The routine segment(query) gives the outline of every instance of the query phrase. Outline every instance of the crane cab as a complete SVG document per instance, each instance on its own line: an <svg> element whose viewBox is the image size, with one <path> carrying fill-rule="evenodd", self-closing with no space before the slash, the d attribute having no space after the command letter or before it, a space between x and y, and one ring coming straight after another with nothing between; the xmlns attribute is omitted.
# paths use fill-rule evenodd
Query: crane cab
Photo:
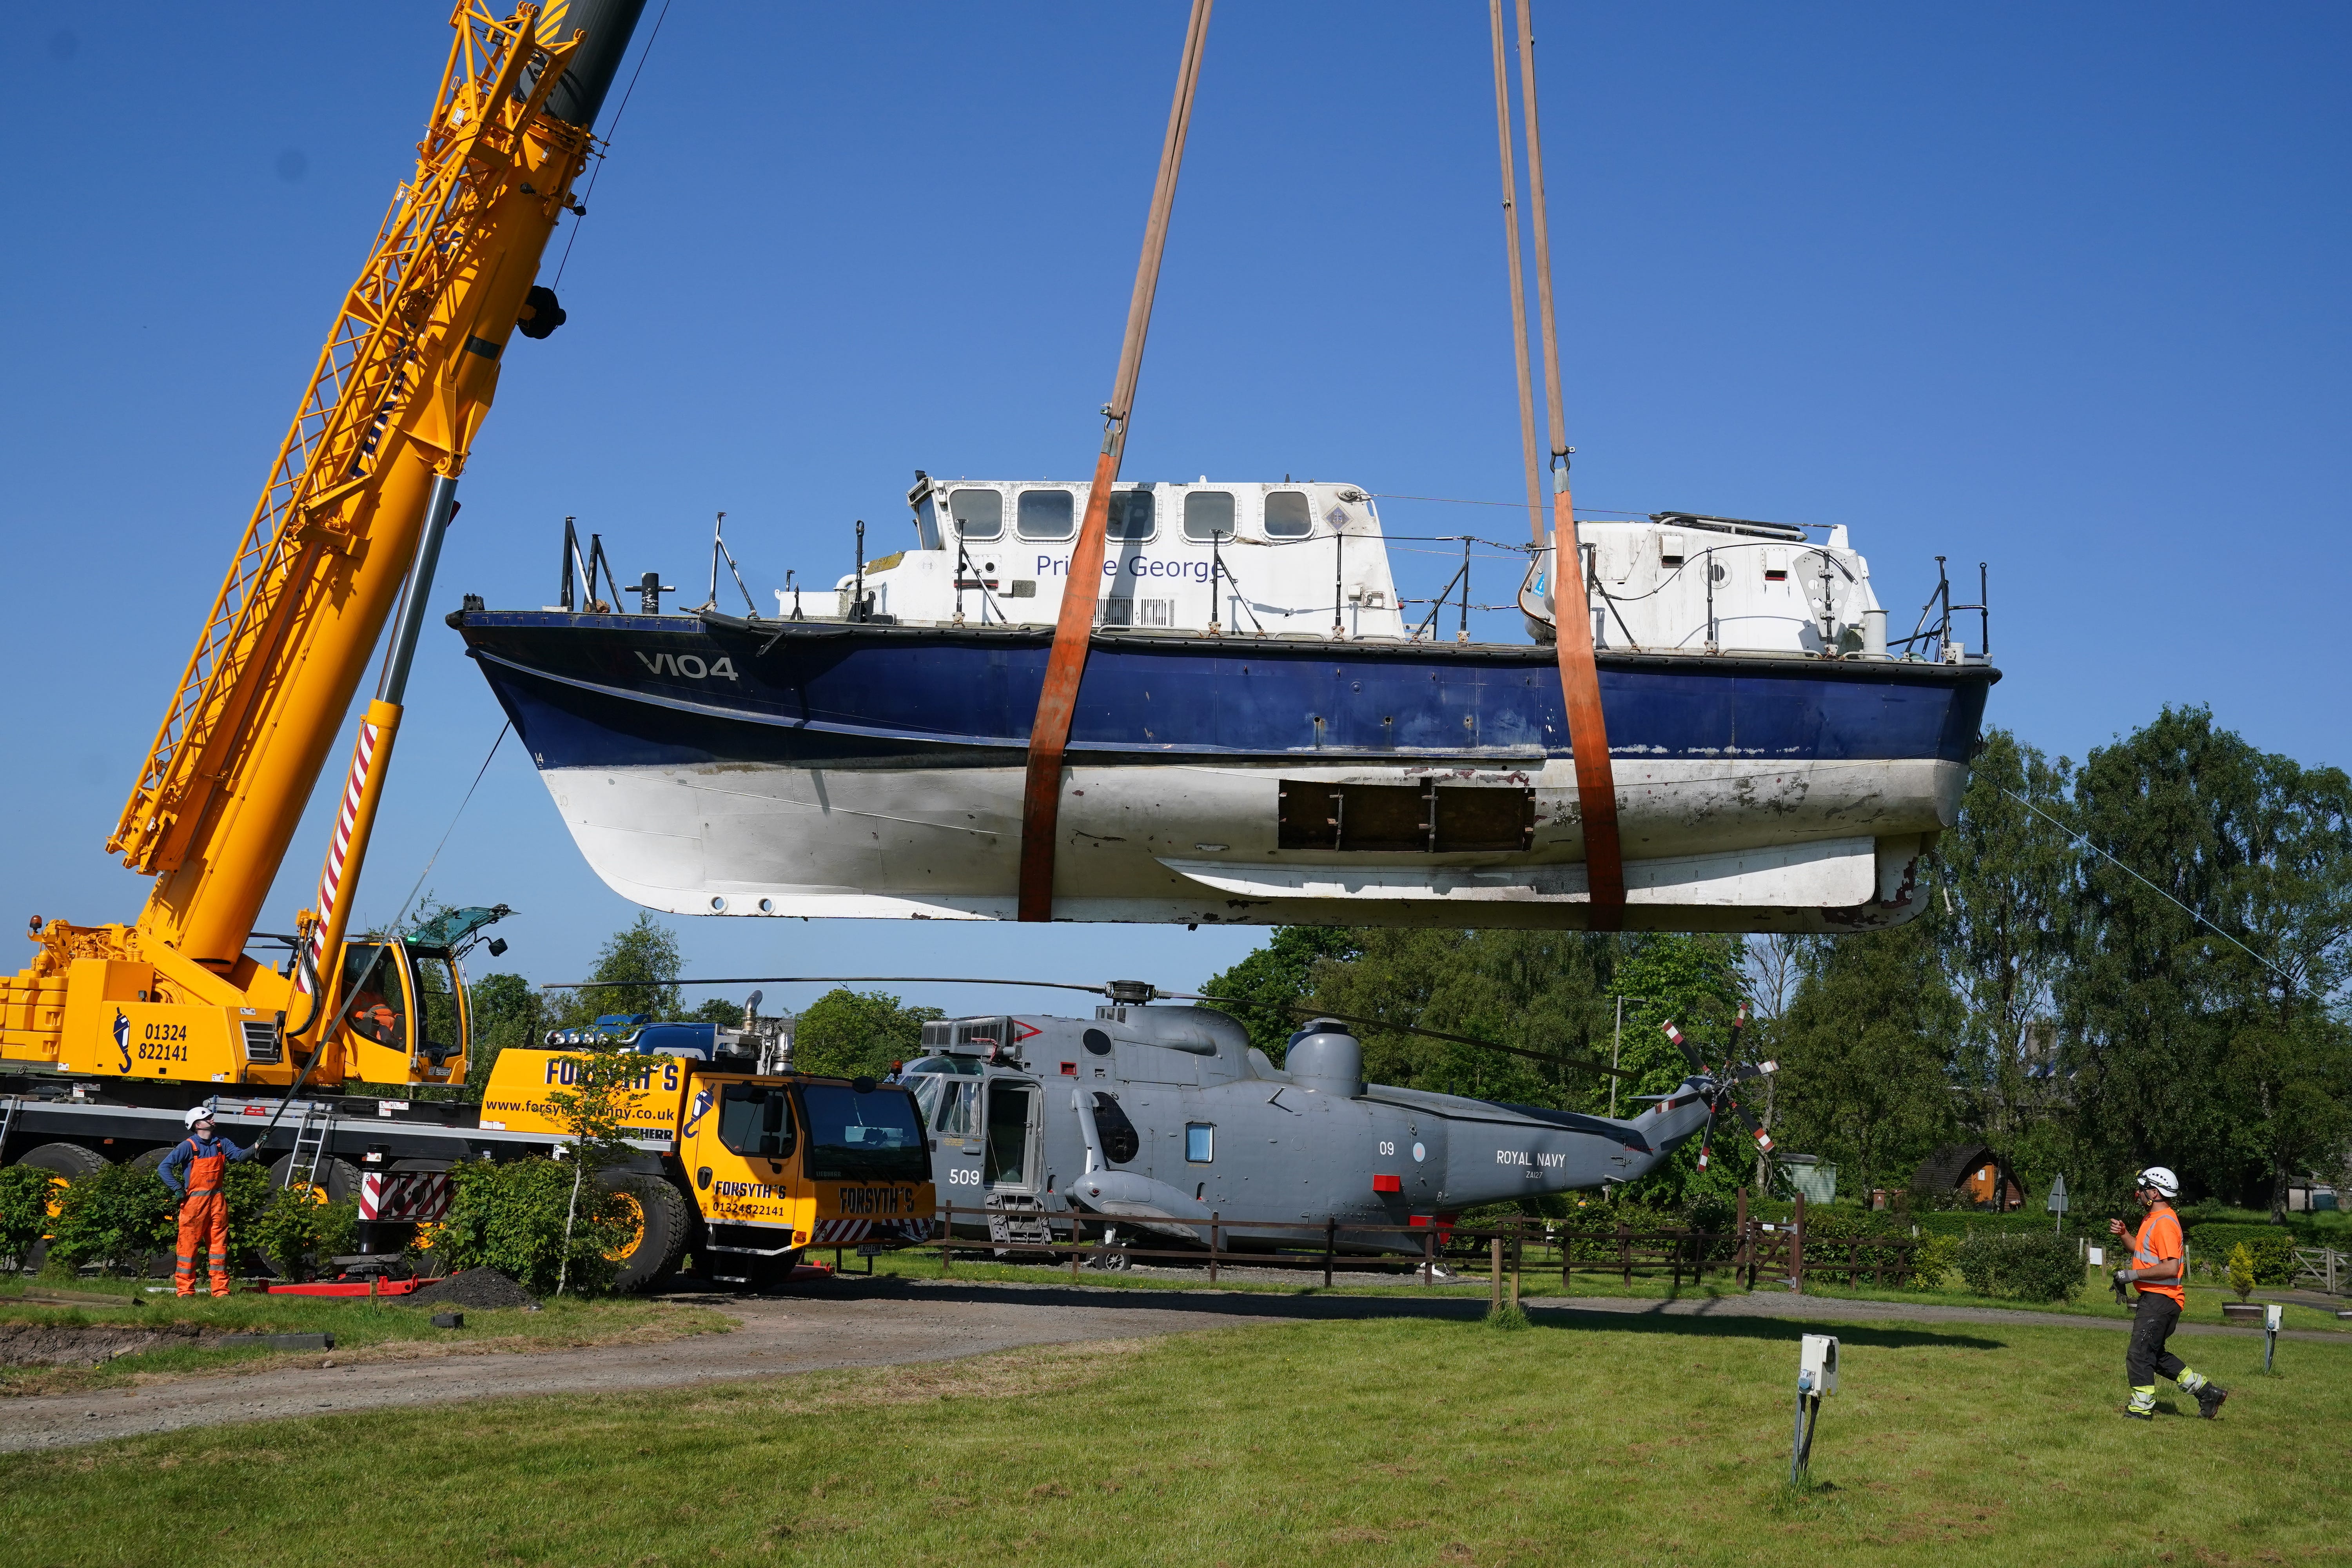
<svg viewBox="0 0 2352 1568"><path fill-rule="evenodd" d="M469 1046L469 1016L455 954L447 947L408 941L360 940L345 942L329 1008L342 1025L324 1044L341 1048L345 1079L374 1083L438 1084L464 1082Z"/></svg>

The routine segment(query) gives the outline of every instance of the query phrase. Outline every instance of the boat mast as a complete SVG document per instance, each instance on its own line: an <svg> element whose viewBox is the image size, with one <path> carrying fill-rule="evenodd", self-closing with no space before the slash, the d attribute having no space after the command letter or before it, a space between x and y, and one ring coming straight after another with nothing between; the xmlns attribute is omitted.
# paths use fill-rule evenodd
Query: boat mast
<svg viewBox="0 0 2352 1568"><path fill-rule="evenodd" d="M1018 917L1021 921L1050 921L1064 755L1098 603L1110 493L1118 476L1192 110L1213 0L1194 0L1125 331L1113 397L1104 407L1105 430L1084 519L1074 548L1030 741L1024 793Z"/></svg>

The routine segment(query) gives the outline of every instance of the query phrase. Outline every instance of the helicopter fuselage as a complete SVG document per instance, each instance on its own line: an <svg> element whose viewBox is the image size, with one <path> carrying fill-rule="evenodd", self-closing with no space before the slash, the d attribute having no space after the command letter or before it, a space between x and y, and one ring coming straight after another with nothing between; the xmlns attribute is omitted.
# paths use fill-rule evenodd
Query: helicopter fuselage
<svg viewBox="0 0 2352 1568"><path fill-rule="evenodd" d="M1112 1005L1087 1020L1036 1016L944 1020L927 1026L927 1054L903 1069L926 1115L940 1201L964 1209L1110 1216L1166 1237L1206 1242L1210 1218L1269 1226L1219 1236L1221 1245L1244 1249L1323 1241L1330 1221L1344 1251L1420 1252L1412 1227L1444 1223L1465 1208L1637 1179L1706 1125L1711 1080L1696 1075L1629 1121L1364 1083L1359 1042L1333 1026L1297 1037L1277 1069L1232 1018L1208 1008ZM959 1231L980 1227L979 1214L955 1215Z"/></svg>

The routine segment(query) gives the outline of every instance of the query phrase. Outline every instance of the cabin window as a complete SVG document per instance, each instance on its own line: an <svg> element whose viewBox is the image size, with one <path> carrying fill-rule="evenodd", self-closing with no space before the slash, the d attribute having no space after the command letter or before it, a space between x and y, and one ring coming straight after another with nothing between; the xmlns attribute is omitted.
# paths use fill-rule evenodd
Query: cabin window
<svg viewBox="0 0 2352 1568"><path fill-rule="evenodd" d="M794 1127L789 1110L789 1096L782 1088L735 1082L723 1086L719 1111L719 1142L736 1154L778 1161L791 1158L795 1145Z"/></svg>
<svg viewBox="0 0 2352 1568"><path fill-rule="evenodd" d="M1196 490L1185 494L1183 530L1186 538L1196 541L1232 537L1234 532L1234 499L1231 491Z"/></svg>
<svg viewBox="0 0 2352 1568"><path fill-rule="evenodd" d="M1027 1182L1028 1135L1034 1090L1024 1086L998 1082L989 1089L984 1160L986 1182L991 1185L1024 1185Z"/></svg>
<svg viewBox="0 0 2352 1568"><path fill-rule="evenodd" d="M800 1108L810 1133L805 1163L811 1179L922 1181L929 1178L929 1163L916 1103L906 1090L884 1085L861 1092L855 1085L809 1081L798 1089Z"/></svg>
<svg viewBox="0 0 2352 1568"><path fill-rule="evenodd" d="M951 492L950 511L960 536L968 541L993 540L1001 538L1003 531L1003 494L995 489L962 489Z"/></svg>
<svg viewBox="0 0 2352 1568"><path fill-rule="evenodd" d="M1215 1128L1213 1124L1192 1122L1185 1125L1185 1156L1188 1163L1213 1163Z"/></svg>
<svg viewBox="0 0 2352 1568"><path fill-rule="evenodd" d="M1023 490L1018 497L1016 528L1020 539L1034 541L1058 541L1070 539L1074 532L1074 493L1066 489Z"/></svg>
<svg viewBox="0 0 2352 1568"><path fill-rule="evenodd" d="M1264 516L1264 531L1268 538L1295 538L1307 536L1312 531L1312 517L1308 498L1305 492L1291 490L1272 491L1265 496Z"/></svg>
<svg viewBox="0 0 2352 1568"><path fill-rule="evenodd" d="M1112 541L1144 541L1151 538L1155 531L1151 491L1144 490L1113 492L1109 500L1108 518L1108 538Z"/></svg>

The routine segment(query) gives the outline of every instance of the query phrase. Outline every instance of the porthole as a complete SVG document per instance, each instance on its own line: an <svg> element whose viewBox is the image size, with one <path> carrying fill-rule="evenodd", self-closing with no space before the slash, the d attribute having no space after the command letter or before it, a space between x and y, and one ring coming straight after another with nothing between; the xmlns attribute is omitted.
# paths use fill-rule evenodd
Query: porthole
<svg viewBox="0 0 2352 1568"><path fill-rule="evenodd" d="M713 896L709 901L709 907L713 913L719 913L724 912L726 909L726 900L722 897Z"/></svg>
<svg viewBox="0 0 2352 1568"><path fill-rule="evenodd" d="M772 900L763 898L758 901L759 911L763 914L772 914L774 910Z"/></svg>

